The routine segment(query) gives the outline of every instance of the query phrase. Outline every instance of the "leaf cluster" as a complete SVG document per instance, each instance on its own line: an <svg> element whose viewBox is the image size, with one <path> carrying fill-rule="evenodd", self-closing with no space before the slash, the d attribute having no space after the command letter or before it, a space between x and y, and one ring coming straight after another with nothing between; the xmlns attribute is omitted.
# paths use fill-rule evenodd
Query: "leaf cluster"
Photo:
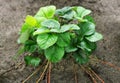
<svg viewBox="0 0 120 83"><path fill-rule="evenodd" d="M101 39L103 38L101 34L95 31L95 23L93 18L89 15L91 12L91 10L83 8L84 7L79 6L69 7L65 7L61 9L56 9L56 7L52 5L51 6L41 7L35 16L27 15L25 21L25 22L22 27L20 32L20 36L18 40L18 43L22 44L23 46L21 50L20 49L21 53L24 52L28 52L32 54L28 56L25 56L25 61L27 65L31 65L38 66L41 60L40 57L36 57L33 55L31 55L35 52L37 52L39 54L43 53L46 58L48 60L54 63L58 62L62 59L66 52L67 53L72 53L72 57L75 58L76 61L81 64L85 63L89 60L89 56L96 48L96 42Z"/></svg>

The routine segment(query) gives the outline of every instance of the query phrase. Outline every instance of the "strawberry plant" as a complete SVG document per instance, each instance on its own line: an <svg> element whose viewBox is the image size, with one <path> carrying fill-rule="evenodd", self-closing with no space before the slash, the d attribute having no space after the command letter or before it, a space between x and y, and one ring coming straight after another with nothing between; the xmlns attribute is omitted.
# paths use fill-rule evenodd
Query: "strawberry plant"
<svg viewBox="0 0 120 83"><path fill-rule="evenodd" d="M24 59L27 65L29 65L38 66L41 61L42 61L42 57L44 57L49 61L53 63L57 63L57 62L61 61L64 56L69 53L73 53L72 54L71 56L80 64L82 64L87 63L91 54L96 48L96 42L101 39L103 38L101 34L95 31L95 23L93 19L89 14L91 13L91 10L87 9L84 8L80 6L66 7L65 7L61 9L56 9L56 7L52 5L51 6L41 7L39 11L34 15L36 16L27 15L25 19L25 23L23 24L21 29L20 32L20 36L17 42L23 46L19 49L18 54L25 53L29 54L25 56ZM37 56L35 55L37 52Z"/></svg>

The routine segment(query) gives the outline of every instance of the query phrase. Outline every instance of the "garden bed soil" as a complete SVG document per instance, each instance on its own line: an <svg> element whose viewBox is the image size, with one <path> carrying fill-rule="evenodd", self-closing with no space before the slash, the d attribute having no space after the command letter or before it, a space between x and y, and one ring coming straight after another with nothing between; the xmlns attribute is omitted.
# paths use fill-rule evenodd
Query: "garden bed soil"
<svg viewBox="0 0 120 83"><path fill-rule="evenodd" d="M13 65L22 61L23 61L23 56L21 56L16 62L12 57L14 56L18 49L19 45L17 44L18 32L20 29L26 15L33 15L37 12L40 7L48 5L56 5L58 9L59 8L66 6L76 6L74 5L81 6L91 9L93 11L91 15L95 18L97 31L103 34L104 38L104 39L98 42L98 46L97 50L93 53L93 56L97 56L99 59L107 61L112 63L115 64L120 67L120 0L0 0L0 73L1 73L8 69ZM74 69L73 71L74 66L73 61L72 63L71 59L67 59L60 62L56 64L52 65L51 79L51 83L75 83L74 76ZM120 71L116 70L116 69L106 65L104 64L98 63L92 67L95 72L106 82L104 83L120 83ZM23 66L15 70L9 72L2 76L0 76L0 83L21 83L21 81L25 79L27 76L31 74L35 68L26 67L26 69L23 64ZM79 66L75 64L76 68L78 83L92 83L88 75L83 72ZM35 83L36 79L38 79L40 75L40 73L38 73L29 80L28 83ZM45 78L44 80L40 83L45 83Z"/></svg>

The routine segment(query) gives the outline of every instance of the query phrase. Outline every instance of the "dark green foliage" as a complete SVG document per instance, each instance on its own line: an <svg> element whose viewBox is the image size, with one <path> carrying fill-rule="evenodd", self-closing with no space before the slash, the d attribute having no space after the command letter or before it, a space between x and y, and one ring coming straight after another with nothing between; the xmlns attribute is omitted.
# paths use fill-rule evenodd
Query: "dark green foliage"
<svg viewBox="0 0 120 83"><path fill-rule="evenodd" d="M41 7L40 9L35 16L31 16L29 15L26 17L25 22L22 27L20 32L20 36L18 40L18 42L22 44L23 46L22 50L20 50L20 53L27 52L31 53L31 55L29 56L25 56L25 61L27 65L31 65L35 66L39 65L40 61L41 61L39 57L35 57L31 56L34 52L38 52L39 54L42 52L48 60L55 63L61 60L63 57L65 53L71 53L71 51L73 55L72 55L76 60L78 63L83 64L87 62L88 62L90 54L96 49L96 42L101 39L103 38L101 34L95 31L95 24L94 19L90 16L89 15L91 12L92 11L79 6L71 7L65 7L61 9L57 9L57 11L55 6L47 6L45 7Z"/></svg>

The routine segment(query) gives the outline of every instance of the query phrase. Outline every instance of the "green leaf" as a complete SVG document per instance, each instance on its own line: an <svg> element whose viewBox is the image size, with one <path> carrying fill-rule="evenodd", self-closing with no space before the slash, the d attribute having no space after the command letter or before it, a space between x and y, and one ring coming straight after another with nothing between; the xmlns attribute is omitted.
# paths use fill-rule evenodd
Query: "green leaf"
<svg viewBox="0 0 120 83"><path fill-rule="evenodd" d="M95 22L93 18L94 17L89 16L85 16L84 19L86 19L86 20L95 24Z"/></svg>
<svg viewBox="0 0 120 83"><path fill-rule="evenodd" d="M55 44L58 38L59 37L54 34L40 34L39 36L38 34L37 41L37 42L40 48L42 49L46 49L53 45L54 44Z"/></svg>
<svg viewBox="0 0 120 83"><path fill-rule="evenodd" d="M30 52L31 53L35 52L37 48L36 41L31 40L27 40L24 45L25 52Z"/></svg>
<svg viewBox="0 0 120 83"><path fill-rule="evenodd" d="M87 15L91 13L91 10L86 9L82 7L77 7L77 13L78 17L81 17L82 18Z"/></svg>
<svg viewBox="0 0 120 83"><path fill-rule="evenodd" d="M79 44L78 47L84 50L91 51L90 47L89 47L85 41L81 41L83 42L80 42L80 46Z"/></svg>
<svg viewBox="0 0 120 83"><path fill-rule="evenodd" d="M60 17L65 18L63 19L69 20L73 19L75 13L76 12L72 11L72 7L64 7L64 8L56 10L56 13L54 13Z"/></svg>
<svg viewBox="0 0 120 83"><path fill-rule="evenodd" d="M25 20L25 24L26 23L33 27L37 25L37 20L33 17L29 15L27 15Z"/></svg>
<svg viewBox="0 0 120 83"><path fill-rule="evenodd" d="M32 45L36 44L36 41L32 40L27 40L24 45Z"/></svg>
<svg viewBox="0 0 120 83"><path fill-rule="evenodd" d="M60 29L50 29L50 32L57 33L61 33Z"/></svg>
<svg viewBox="0 0 120 83"><path fill-rule="evenodd" d="M62 47L60 47L56 45L52 46L46 49L45 51L45 55L48 60L52 62L57 62L61 60L64 55L64 48Z"/></svg>
<svg viewBox="0 0 120 83"><path fill-rule="evenodd" d="M84 37L91 42L95 42L101 40L103 37L100 33L96 32L92 35L87 37Z"/></svg>
<svg viewBox="0 0 120 83"><path fill-rule="evenodd" d="M65 19L69 20L73 19L75 13L73 12L75 11L71 11L66 13L62 16L59 16Z"/></svg>
<svg viewBox="0 0 120 83"><path fill-rule="evenodd" d="M25 43L29 38L29 30L24 31L26 32L21 33L21 34L18 40L18 43Z"/></svg>
<svg viewBox="0 0 120 83"><path fill-rule="evenodd" d="M60 28L60 23L57 21L53 19L49 19L44 21L40 24L45 27L58 29Z"/></svg>
<svg viewBox="0 0 120 83"><path fill-rule="evenodd" d="M38 28L34 33L33 31L33 35L43 34L46 33L50 32L50 30L46 28L40 27L42 28Z"/></svg>
<svg viewBox="0 0 120 83"><path fill-rule="evenodd" d="M58 35L58 39L56 43L57 45L61 47L65 47L69 45L70 43L70 34L68 33L63 33Z"/></svg>
<svg viewBox="0 0 120 83"><path fill-rule="evenodd" d="M61 32L65 32L69 30L79 30L80 28L80 27L74 24L67 24L69 25L65 25L61 26L60 32L61 30Z"/></svg>
<svg viewBox="0 0 120 83"><path fill-rule="evenodd" d="M47 19L44 17L35 16L35 18L37 21L37 27L35 28L40 28L41 27L41 23Z"/></svg>
<svg viewBox="0 0 120 83"><path fill-rule="evenodd" d="M32 53L36 51L37 47L37 45L32 45L28 46L29 45L25 46L25 51Z"/></svg>
<svg viewBox="0 0 120 83"><path fill-rule="evenodd" d="M87 20L80 17L74 17L80 22L87 22Z"/></svg>
<svg viewBox="0 0 120 83"><path fill-rule="evenodd" d="M31 46L30 47L29 52L32 53L36 51L37 47L37 45L33 45Z"/></svg>
<svg viewBox="0 0 120 83"><path fill-rule="evenodd" d="M22 25L21 32L22 33L31 28L31 26L29 24L25 23Z"/></svg>
<svg viewBox="0 0 120 83"><path fill-rule="evenodd" d="M70 45L66 47L65 50L67 53L73 52L77 51L78 48L75 47L71 45Z"/></svg>
<svg viewBox="0 0 120 83"><path fill-rule="evenodd" d="M78 52L75 52L73 56L79 64L84 64L88 62L89 58L84 51L80 50L76 51Z"/></svg>
<svg viewBox="0 0 120 83"><path fill-rule="evenodd" d="M62 16L67 13L71 11L72 8L70 7L65 7L61 9L57 9L55 13L57 15L61 15Z"/></svg>
<svg viewBox="0 0 120 83"><path fill-rule="evenodd" d="M41 61L41 59L37 57L29 56L25 56L24 58L25 62L27 65L38 66Z"/></svg>
<svg viewBox="0 0 120 83"><path fill-rule="evenodd" d="M54 16L56 8L55 6L51 5L52 6L41 7L40 9L35 16L43 17L48 18L52 18Z"/></svg>
<svg viewBox="0 0 120 83"><path fill-rule="evenodd" d="M94 24L90 22L83 22L79 24L79 26L81 29L81 33L82 35L86 35L87 36L92 34L95 33L95 24Z"/></svg>
<svg viewBox="0 0 120 83"><path fill-rule="evenodd" d="M90 53L94 50L96 49L96 43L87 41L84 41L80 42L81 43L77 46L80 48L85 51L89 52Z"/></svg>

